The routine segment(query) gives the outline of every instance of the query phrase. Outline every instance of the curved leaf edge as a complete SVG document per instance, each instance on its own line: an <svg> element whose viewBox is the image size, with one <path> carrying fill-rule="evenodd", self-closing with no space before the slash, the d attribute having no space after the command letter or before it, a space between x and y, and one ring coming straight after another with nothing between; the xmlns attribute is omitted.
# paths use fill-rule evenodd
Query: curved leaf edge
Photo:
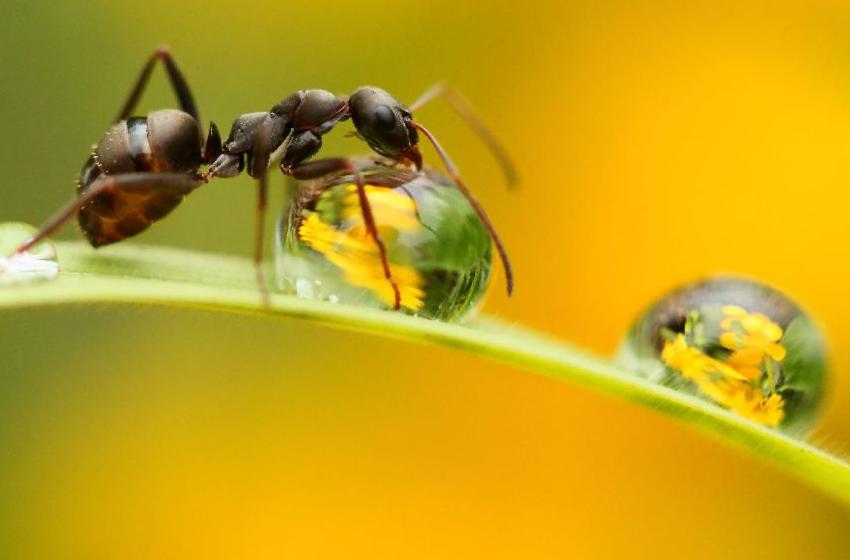
<svg viewBox="0 0 850 560"><path fill-rule="evenodd" d="M271 317L297 319L329 327L418 343L444 346L505 363L642 405L663 413L718 440L733 445L766 460L850 507L850 464L803 441L753 423L699 399L644 380L618 368L606 360L530 329L492 319L483 319L469 326L427 320L392 312L312 301L274 293L270 307L263 306L255 287L250 262L246 259L147 246L111 248L96 255L80 242L59 244L60 263L64 272L57 281L0 289L0 309L77 304L142 304L203 309Z"/></svg>

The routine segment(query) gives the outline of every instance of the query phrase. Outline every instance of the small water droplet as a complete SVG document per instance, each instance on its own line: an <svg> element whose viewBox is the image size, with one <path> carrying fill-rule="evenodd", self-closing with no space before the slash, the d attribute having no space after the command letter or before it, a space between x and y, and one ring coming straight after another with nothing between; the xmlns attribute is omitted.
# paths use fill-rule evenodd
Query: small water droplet
<svg viewBox="0 0 850 560"><path fill-rule="evenodd" d="M674 291L658 301L639 317L621 345L618 359L625 367L650 380L706 399L760 424L799 433L811 427L823 398L826 355L824 341L813 320L785 295L772 288L751 280L721 277L702 281Z"/></svg>
<svg viewBox="0 0 850 560"><path fill-rule="evenodd" d="M15 249L32 237L38 230L34 227L25 223L9 222L0 224L0 286L10 286L55 279L59 273L59 267L54 246L47 241L41 242L25 253L14 254Z"/></svg>
<svg viewBox="0 0 850 560"><path fill-rule="evenodd" d="M312 299L314 292L312 283L308 280L301 278L295 280L294 284L295 286L295 293L300 297Z"/></svg>

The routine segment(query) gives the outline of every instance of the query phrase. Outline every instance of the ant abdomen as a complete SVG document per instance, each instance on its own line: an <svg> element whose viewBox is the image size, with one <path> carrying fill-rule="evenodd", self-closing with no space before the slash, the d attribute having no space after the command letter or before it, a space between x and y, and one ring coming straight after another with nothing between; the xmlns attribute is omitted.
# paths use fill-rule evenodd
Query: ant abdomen
<svg viewBox="0 0 850 560"><path fill-rule="evenodd" d="M134 117L118 122L111 127L97 145L92 156L81 171L78 192L83 195L91 185L103 175L118 175L130 173L188 173L196 171L203 162L200 125L192 116L180 110L161 110L150 113L147 117ZM188 191L158 188L155 180L144 188L127 189L113 188L100 193L88 204L80 209L78 219L80 226L90 243L96 247L116 242L144 231L154 222L166 216L181 202Z"/></svg>
<svg viewBox="0 0 850 560"><path fill-rule="evenodd" d="M97 145L94 151L98 166L107 174L134 172L161 171L166 172L188 172L199 168L202 162L201 130L196 120L188 114L178 110L161 110L153 112L146 117L134 117L117 123L111 127Z"/></svg>
<svg viewBox="0 0 850 560"><path fill-rule="evenodd" d="M197 170L203 162L203 149L201 140L203 133L198 122L194 118L183 111L175 110L162 110L151 113L147 118L148 138L156 171L187 172Z"/></svg>

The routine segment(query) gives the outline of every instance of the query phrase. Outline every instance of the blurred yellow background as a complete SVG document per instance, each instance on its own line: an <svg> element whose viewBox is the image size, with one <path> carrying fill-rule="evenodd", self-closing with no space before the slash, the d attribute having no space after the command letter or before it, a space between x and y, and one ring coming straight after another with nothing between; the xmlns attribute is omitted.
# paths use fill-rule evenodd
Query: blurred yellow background
<svg viewBox="0 0 850 560"><path fill-rule="evenodd" d="M515 298L504 298L499 271L485 311L610 354L633 317L654 298L682 282L720 271L748 274L783 289L820 319L833 351L832 392L813 440L837 452L850 451L850 241L850 4L843 2L396 2L365 0L354 2L28 2L8 0L0 8L0 168L3 178L0 219L39 222L70 196L88 147L102 135L152 47L168 42L193 85L204 119L215 119L225 131L238 113L264 110L295 89L315 86L346 93L363 84L380 85L408 102L439 78L452 83L474 101L520 164L522 188L506 193L494 162L445 105L437 102L417 114L441 138L490 212L511 250L519 284ZM850 547L849 511L775 470L650 411L462 354L278 321L163 309L76 308L5 313L0 326L0 556L6 558L142 558L487 557L582 558L845 558ZM248 178L211 183L138 241L243 254L250 250L254 195ZM326 144L328 154L363 153L365 146L337 131ZM144 109L174 105L159 72Z"/></svg>

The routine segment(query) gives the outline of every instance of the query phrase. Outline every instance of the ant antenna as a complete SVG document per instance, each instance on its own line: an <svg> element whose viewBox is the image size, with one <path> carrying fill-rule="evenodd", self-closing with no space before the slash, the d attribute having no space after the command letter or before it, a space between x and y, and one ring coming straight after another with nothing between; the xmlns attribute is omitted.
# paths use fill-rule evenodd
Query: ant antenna
<svg viewBox="0 0 850 560"><path fill-rule="evenodd" d="M509 257L505 248L491 221L482 206L479 204L461 178L458 170L438 141L430 131L422 125L412 120L410 124L426 136L440 157L448 173L458 189L466 198L484 225L492 239L498 252L503 265L506 278L508 296L512 294L514 285L513 274Z"/></svg>
<svg viewBox="0 0 850 560"><path fill-rule="evenodd" d="M437 97L442 96L450 106L478 136L489 150L500 166L504 175L509 188L515 188L518 182L518 173L507 151L475 110L473 106L461 93L442 82L438 82L429 88L416 100L409 107L410 111L414 112Z"/></svg>

